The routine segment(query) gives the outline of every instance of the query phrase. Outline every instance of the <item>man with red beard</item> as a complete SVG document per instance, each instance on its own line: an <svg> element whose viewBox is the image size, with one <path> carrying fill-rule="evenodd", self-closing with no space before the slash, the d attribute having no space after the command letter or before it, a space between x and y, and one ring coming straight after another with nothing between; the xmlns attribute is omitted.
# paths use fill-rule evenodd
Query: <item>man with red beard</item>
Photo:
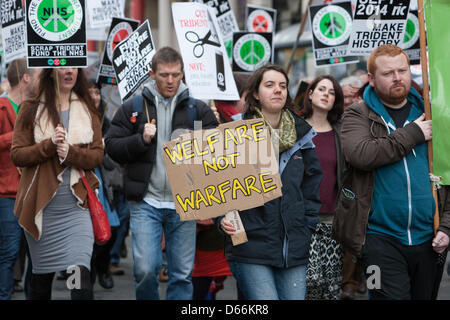
<svg viewBox="0 0 450 320"><path fill-rule="evenodd" d="M435 235L433 228L433 218L435 211L435 205L430 186L427 147L426 141L432 140L432 120L425 120L423 100L416 90L411 87L411 75L408 55L400 48L394 45L383 45L372 51L367 64L368 68L369 86L365 89L362 101L351 106L344 113L342 125L342 146L347 166L343 179L342 188L339 194L333 228L333 237L354 255L361 258L363 267L367 272L369 295L370 299L431 299L436 297L435 282L440 269L437 264L438 254L444 252L449 244L450 224L448 210L441 214L440 224Z"/></svg>

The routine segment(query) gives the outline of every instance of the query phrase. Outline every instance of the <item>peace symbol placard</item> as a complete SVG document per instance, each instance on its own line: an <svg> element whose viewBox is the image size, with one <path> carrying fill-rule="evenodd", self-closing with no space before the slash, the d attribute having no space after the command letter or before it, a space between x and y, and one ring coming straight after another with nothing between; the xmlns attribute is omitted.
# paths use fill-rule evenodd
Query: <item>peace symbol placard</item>
<svg viewBox="0 0 450 320"><path fill-rule="evenodd" d="M83 67L87 66L87 53L85 19L85 0L26 0L27 34L27 55L29 67L43 67L47 68L62 67Z"/></svg>
<svg viewBox="0 0 450 320"><path fill-rule="evenodd" d="M241 32L236 32L233 36L233 71L244 72L252 72L268 62L272 61L272 33Z"/></svg>
<svg viewBox="0 0 450 320"><path fill-rule="evenodd" d="M354 56L349 56L347 52L347 48L352 28L352 20L351 1L332 4L309 6L309 14L313 38L313 45L315 61L317 67L337 64L354 63L358 62L358 57Z"/></svg>
<svg viewBox="0 0 450 320"><path fill-rule="evenodd" d="M277 10L271 8L267 8L251 5L247 5L246 16L246 27L247 31L258 32L275 32Z"/></svg>
<svg viewBox="0 0 450 320"><path fill-rule="evenodd" d="M418 14L417 10L410 10L408 15L403 43L399 46L408 54L410 61L410 65L420 64L420 36L419 25Z"/></svg>

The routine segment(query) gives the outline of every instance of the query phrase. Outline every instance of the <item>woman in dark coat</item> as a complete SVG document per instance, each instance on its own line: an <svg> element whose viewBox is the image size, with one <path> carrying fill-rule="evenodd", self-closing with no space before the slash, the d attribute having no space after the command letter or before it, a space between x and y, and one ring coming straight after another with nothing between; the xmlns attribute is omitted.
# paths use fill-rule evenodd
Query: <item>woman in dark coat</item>
<svg viewBox="0 0 450 320"><path fill-rule="evenodd" d="M282 184L282 197L269 201L265 205L240 212L240 216L249 241L236 246L232 245L230 237L227 236L226 255L233 273L241 290L247 299L266 299L270 300L283 299L301 300L305 298L306 282L306 267L311 237L318 221L318 212L320 207L319 188L322 175L319 162L312 143L313 130L304 120L291 111L292 102L288 94L288 78L284 70L278 66L268 64L255 71L249 79L248 93L246 97L246 111L242 119L262 118L269 129L274 146L279 146L279 167ZM227 235L231 235L235 232L234 226L223 217L216 220L220 227Z"/></svg>

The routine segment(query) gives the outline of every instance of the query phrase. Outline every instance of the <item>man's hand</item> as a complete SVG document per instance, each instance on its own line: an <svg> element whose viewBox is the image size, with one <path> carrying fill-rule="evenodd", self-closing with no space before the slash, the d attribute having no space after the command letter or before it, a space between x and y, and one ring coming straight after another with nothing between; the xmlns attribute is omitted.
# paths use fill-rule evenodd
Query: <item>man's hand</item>
<svg viewBox="0 0 450 320"><path fill-rule="evenodd" d="M435 237L432 242L432 246L434 251L438 253L442 253L445 251L449 244L450 240L448 235L443 232L439 231L438 231Z"/></svg>
<svg viewBox="0 0 450 320"><path fill-rule="evenodd" d="M144 127L143 136L144 141L148 144L148 142L149 144L154 136L155 136L157 128L156 127L156 120L154 119L152 119L150 123L146 123Z"/></svg>
<svg viewBox="0 0 450 320"><path fill-rule="evenodd" d="M425 141L428 141L432 139L432 120L425 120L425 114L423 114L413 122L415 123L419 126L423 133L425 138Z"/></svg>
<svg viewBox="0 0 450 320"><path fill-rule="evenodd" d="M221 123L220 115L215 105L211 105L211 107L210 105L211 109L213 112L219 124L220 123Z"/></svg>

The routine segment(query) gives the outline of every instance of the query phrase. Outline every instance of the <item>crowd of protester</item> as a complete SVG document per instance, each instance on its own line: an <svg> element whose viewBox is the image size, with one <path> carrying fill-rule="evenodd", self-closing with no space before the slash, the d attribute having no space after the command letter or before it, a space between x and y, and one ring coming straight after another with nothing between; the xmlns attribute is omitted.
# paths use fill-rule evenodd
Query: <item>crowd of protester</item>
<svg viewBox="0 0 450 320"><path fill-rule="evenodd" d="M282 67L272 64L264 65L250 74L234 73L240 100L207 102L192 98L183 79L183 59L177 51L169 47L158 49L152 60L151 78L140 93L129 99L109 119L99 83L87 79L82 68L28 69L24 58L13 61L6 70L9 87L0 100L0 299L10 300L14 291L25 290L26 300L51 300L53 279L67 279L69 267L80 269L80 286L69 289L72 300L95 300L93 286L96 280L105 289L114 289L114 277L123 274L119 259L127 256L126 236L130 233L135 295L138 300L159 299L159 282L167 281L166 299L196 300L213 299L228 276L236 278L238 299L295 300L322 300L355 299L355 292L368 293L369 299L436 299L445 261L450 232L450 197L447 185L438 191L439 223L433 224L436 207L430 184L427 144L432 138L432 121L425 119L422 92L412 81L408 55L396 45L383 45L374 50L368 60L366 73L352 75L339 81L330 75L321 75L310 81L299 107L289 95L289 77ZM163 145L180 134L194 129L194 121L201 121L203 129L211 129L226 121L263 119L277 152L283 195L258 207L238 212L249 241L234 246L230 238L236 231L235 225L224 216L208 220L182 221L176 212L163 155ZM96 193L107 214L112 236L106 244L95 244L83 175ZM377 284L367 287L366 272L374 264L383 271ZM23 268L25 253L28 258L27 269ZM24 274L23 286L18 285Z"/></svg>

